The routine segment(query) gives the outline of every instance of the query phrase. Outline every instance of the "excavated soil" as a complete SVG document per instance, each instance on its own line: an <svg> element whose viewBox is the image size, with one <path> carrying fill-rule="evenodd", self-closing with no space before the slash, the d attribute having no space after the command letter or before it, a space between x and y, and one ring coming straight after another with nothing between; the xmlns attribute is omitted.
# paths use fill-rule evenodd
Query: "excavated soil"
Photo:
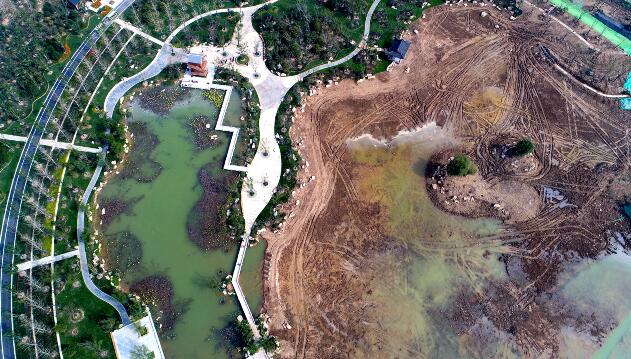
<svg viewBox="0 0 631 359"><path fill-rule="evenodd" d="M620 203L627 195L623 168L628 168L629 114L619 110L617 102L591 94L555 70L541 56L540 44L545 46L562 60L572 57L572 69L593 60L569 51L575 46L573 36L566 37L563 28L540 19L535 11L513 21L489 7L444 7L428 11L425 19L411 26L419 32L404 35L413 43L405 61L388 73L358 84L347 80L329 88L320 88L297 114L290 134L304 161L298 177L300 186L284 210L291 213L279 232L262 234L269 241L265 258L265 311L271 314L271 333L281 338L281 358L392 357L429 357L423 345L389 348L392 332L375 319L375 312L385 307L374 299L372 284L387 270L402 268L407 248L389 235L386 209L374 201L366 200L366 191L359 188L368 169L357 163L349 151L348 140L366 134L385 139L434 121L458 141L462 151L471 154L479 169L479 175L453 184L455 190L495 196L486 205L501 200L510 217L491 211L471 211L470 216L493 216L505 221L505 229L493 240L508 248L500 258L507 278L488 281L483 288L456 288L448 306L430 314L444 319L440 324L456 334L455 341L470 348L501 339L524 357L552 358L559 356L558 338L564 325L599 339L611 326L610 317L578 312L557 297L558 277L565 264L607 251L611 232L630 232L627 222L614 220L620 216ZM531 138L537 147L530 160L516 163L497 154L497 146L513 138ZM440 205L440 197L430 196L441 209L457 214L468 214L467 201ZM612 92L621 90L621 80L603 81L598 88ZM379 267L372 263L383 263L383 258L393 258L391 266ZM493 357L499 354L479 350L477 357ZM427 177L421 188L430 187L435 179ZM392 302L390 308L405 304Z"/></svg>

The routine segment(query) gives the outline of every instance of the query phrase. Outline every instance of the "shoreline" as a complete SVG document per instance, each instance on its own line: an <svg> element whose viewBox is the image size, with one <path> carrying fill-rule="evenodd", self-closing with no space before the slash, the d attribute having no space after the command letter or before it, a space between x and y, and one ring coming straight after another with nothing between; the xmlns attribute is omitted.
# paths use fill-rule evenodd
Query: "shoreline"
<svg viewBox="0 0 631 359"><path fill-rule="evenodd" d="M131 115L129 111L126 111L124 126L125 130L125 148L126 150L122 159L115 164L113 169L103 176L103 180L99 187L99 192L115 178L113 176L123 174L123 169L129 166L131 160L130 156L136 142L141 141L137 132L135 137L127 121L127 118ZM229 220L230 212L234 213L233 206L238 206L239 202L233 203L226 200L225 205L215 207L215 212L219 214L219 219L213 222L217 226L225 228L228 233L225 240L228 244L229 252L238 248L237 242L232 240L234 236L230 234L232 230L238 230L238 226L232 227L233 229L229 229ZM152 287L159 280L151 280L156 275L149 275L144 282L142 278L125 284L119 282L118 288L131 295L137 296L143 293L134 292L133 289L141 283L145 292L149 291L153 293L153 298L160 291L161 287ZM223 172L224 170L220 169L223 173L222 176L229 176L234 178L234 180L227 182L225 186L225 196L221 196L228 198L232 192L239 197L241 189L232 185L241 181L237 178L240 175L229 172ZM237 253L231 254L227 256L224 253L225 251L222 247L217 250L205 250L198 245L190 236L187 229L187 241L201 252L205 254L213 252L219 253L231 263L236 259ZM203 189L199 199L198 197L190 210L195 211L197 207L204 199L205 192ZM190 130L188 122L182 125L186 128L187 138L190 139L195 147L194 137ZM208 163L200 168L196 175L196 184L200 186L204 187L204 183L201 182L199 177L200 173L204 168L208 168ZM157 307L157 311L153 318L157 320L162 318L161 312L168 313L163 307ZM170 278L165 277L172 285L172 295L175 299L176 294L175 289L179 281L172 282ZM142 301L148 305L151 305L152 308L156 308L151 297ZM157 321L160 327L170 326L177 328L178 324L170 325L161 321ZM99 197L95 196L95 203L100 206L103 197ZM101 223L101 206L98 211L99 216L95 221L97 224ZM175 307L170 312L179 311L178 302L174 302ZM230 299L222 296L221 302L231 302ZM150 111L155 114L155 112L143 107L141 111ZM100 235L104 233L104 228L99 225L99 231L103 231ZM139 101L141 98L134 97L132 101ZM176 105L183 101L189 101L188 98L175 103ZM98 243L105 245L107 241L103 240ZM218 317L212 321L219 321L224 320ZM213 270L205 274L211 275L215 273ZM261 272L256 278L263 278ZM232 321L221 324L231 325ZM199 296L193 298L198 302ZM211 189L216 186L210 185ZM238 215L241 217L240 213L235 213ZM173 334L168 334L169 338ZM221 295L220 290L217 294ZM239 307L236 305L235 310ZM137 92L135 96L139 96ZM225 156L224 152L221 156ZM213 293L217 290L213 289ZM227 270L228 268L221 267ZM177 293L180 293L179 288ZM141 297L145 297L143 294Z"/></svg>

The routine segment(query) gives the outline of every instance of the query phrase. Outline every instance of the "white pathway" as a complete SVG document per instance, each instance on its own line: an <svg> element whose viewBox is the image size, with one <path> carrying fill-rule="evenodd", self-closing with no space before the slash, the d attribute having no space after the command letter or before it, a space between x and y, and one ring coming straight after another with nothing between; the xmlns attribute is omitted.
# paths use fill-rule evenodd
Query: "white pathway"
<svg viewBox="0 0 631 359"><path fill-rule="evenodd" d="M50 264L58 261L77 256L79 253L78 249L72 251L53 256L49 256L45 257L35 260L24 262L17 265L18 271L26 270L40 266Z"/></svg>
<svg viewBox="0 0 631 359"><path fill-rule="evenodd" d="M107 95L103 107L107 116L111 118L113 115L116 105L130 89L144 81L149 79L157 75L167 66L173 64L182 63L186 61L186 54L184 50L176 48L174 48L167 44L165 44L158 53L151 63L141 71L130 77L124 79L112 88Z"/></svg>
<svg viewBox="0 0 631 359"><path fill-rule="evenodd" d="M617 99L630 98L631 95L625 94L607 94L602 92L579 80L571 74L567 72L564 68L557 64L554 64L554 67L559 71L568 77L576 83L580 85L590 91L602 97Z"/></svg>
<svg viewBox="0 0 631 359"><path fill-rule="evenodd" d="M216 89L224 92L223 102L220 110L215 128L215 130L232 133L229 146L223 168L227 170L243 172L247 172L247 167L238 165L234 165L231 163L237 143L240 130L239 128L225 125L223 123L233 88L231 86L215 84L203 81L183 81L182 84L183 87L195 88L208 90L209 89Z"/></svg>
<svg viewBox="0 0 631 359"><path fill-rule="evenodd" d="M112 332L111 337L114 345L116 357L122 359L127 359L136 358L132 354L138 346L145 346L154 355L150 358L159 359L165 358L155 326L149 309L145 308L148 315L133 323L128 324L123 327ZM137 326L143 327L147 329L147 334L142 335L137 331Z"/></svg>
<svg viewBox="0 0 631 359"><path fill-rule="evenodd" d="M39 144L44 146L51 147L59 149L66 149L64 150L72 149L83 152L94 153L98 153L102 152L102 147L95 148L75 145L71 143L59 142L53 140L45 139L41 139ZM20 142L26 142L28 138L23 136L18 136L7 134L0 134L0 140L4 140Z"/></svg>
<svg viewBox="0 0 631 359"><path fill-rule="evenodd" d="M122 27L133 32L134 33L143 37L148 40L157 44L161 46L164 46L164 42L144 32L144 31L137 27L119 18L118 18L113 21Z"/></svg>
<svg viewBox="0 0 631 359"><path fill-rule="evenodd" d="M548 16L565 28L565 29L569 31L578 38L587 46L592 49L599 50L599 49L588 41L578 33L570 27L564 23L556 17L552 15L550 15L550 13L553 9L553 8L548 11L544 10L536 5L527 0L524 0L525 3L538 9L543 14Z"/></svg>

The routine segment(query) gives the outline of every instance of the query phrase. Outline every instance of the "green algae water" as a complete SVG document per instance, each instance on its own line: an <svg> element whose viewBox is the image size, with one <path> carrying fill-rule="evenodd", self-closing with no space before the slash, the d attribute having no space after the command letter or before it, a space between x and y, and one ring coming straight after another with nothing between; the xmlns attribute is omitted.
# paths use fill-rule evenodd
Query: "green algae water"
<svg viewBox="0 0 631 359"><path fill-rule="evenodd" d="M157 143L147 159L160 165L156 176L150 181L140 182L131 178L114 177L105 187L100 198L100 204L112 200L131 201L128 209L115 217L105 229L105 236L114 236L118 233L128 233L140 242L142 255L139 264L121 276L127 286L146 277L158 275L168 278L173 288L173 302L186 304L172 331L160 338L167 358L195 359L200 358L227 358L229 350L218 332L229 324L240 312L235 298L224 296L210 285L218 272L231 273L237 253L237 243L228 250L201 251L189 238L187 231L187 220L191 210L202 196L202 188L198 179L199 169L206 168L215 180L222 182L227 174L222 168L229 141L225 133L213 132L217 137L216 146L201 150L197 149L192 139L190 124L190 119L201 114L211 119L210 132L214 128L218 110L207 101L203 99L199 91L192 90L185 100L177 102L166 116L159 116L140 107L137 103L132 105L130 125L135 122L145 124L148 134L157 138ZM246 265L242 275L245 279L242 283L253 308L259 308L262 300L260 274L263 246L258 246L246 255ZM154 318L160 318L162 313L153 313Z"/></svg>
<svg viewBox="0 0 631 359"><path fill-rule="evenodd" d="M565 357L603 359L619 359L628 358L631 351L631 292L631 256L621 252L580 264L569 277L562 287L562 294L582 309L599 314L609 315L616 325L606 336L599 347L594 338L572 332L567 333L563 339L562 353Z"/></svg>
<svg viewBox="0 0 631 359"><path fill-rule="evenodd" d="M488 282L505 277L503 266L497 257L510 249L490 237L504 230L498 221L487 219L471 219L450 215L436 208L429 198L425 185L424 171L430 156L435 152L453 147L456 143L442 130L434 125L429 125L416 133L400 136L386 144L365 138L349 142L353 158L358 165L357 176L360 180L358 191L362 200L377 203L385 210L386 235L396 240L401 249L373 257L376 275L370 284L370 300L376 304L373 318L366 319L377 328L366 340L370 346L361 356L380 358L467 358L514 357L509 344L500 341L483 345L460 338L446 325L447 310L454 301L458 291L464 288L472 295L483 291Z"/></svg>

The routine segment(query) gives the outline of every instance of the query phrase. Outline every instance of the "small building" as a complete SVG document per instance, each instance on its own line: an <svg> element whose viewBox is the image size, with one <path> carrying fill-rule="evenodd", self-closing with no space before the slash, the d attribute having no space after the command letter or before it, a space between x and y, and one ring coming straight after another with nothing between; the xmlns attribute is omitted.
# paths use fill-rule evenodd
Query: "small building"
<svg viewBox="0 0 631 359"><path fill-rule="evenodd" d="M77 9L79 9L81 5L81 1L83 0L67 0L67 5L72 8Z"/></svg>
<svg viewBox="0 0 631 359"><path fill-rule="evenodd" d="M410 46L410 42L402 39L395 39L387 51L387 55L389 60L399 64L404 58Z"/></svg>
<svg viewBox="0 0 631 359"><path fill-rule="evenodd" d="M189 53L187 56L187 72L189 72L191 76L206 77L208 74L208 69L206 56L204 54L194 53Z"/></svg>

